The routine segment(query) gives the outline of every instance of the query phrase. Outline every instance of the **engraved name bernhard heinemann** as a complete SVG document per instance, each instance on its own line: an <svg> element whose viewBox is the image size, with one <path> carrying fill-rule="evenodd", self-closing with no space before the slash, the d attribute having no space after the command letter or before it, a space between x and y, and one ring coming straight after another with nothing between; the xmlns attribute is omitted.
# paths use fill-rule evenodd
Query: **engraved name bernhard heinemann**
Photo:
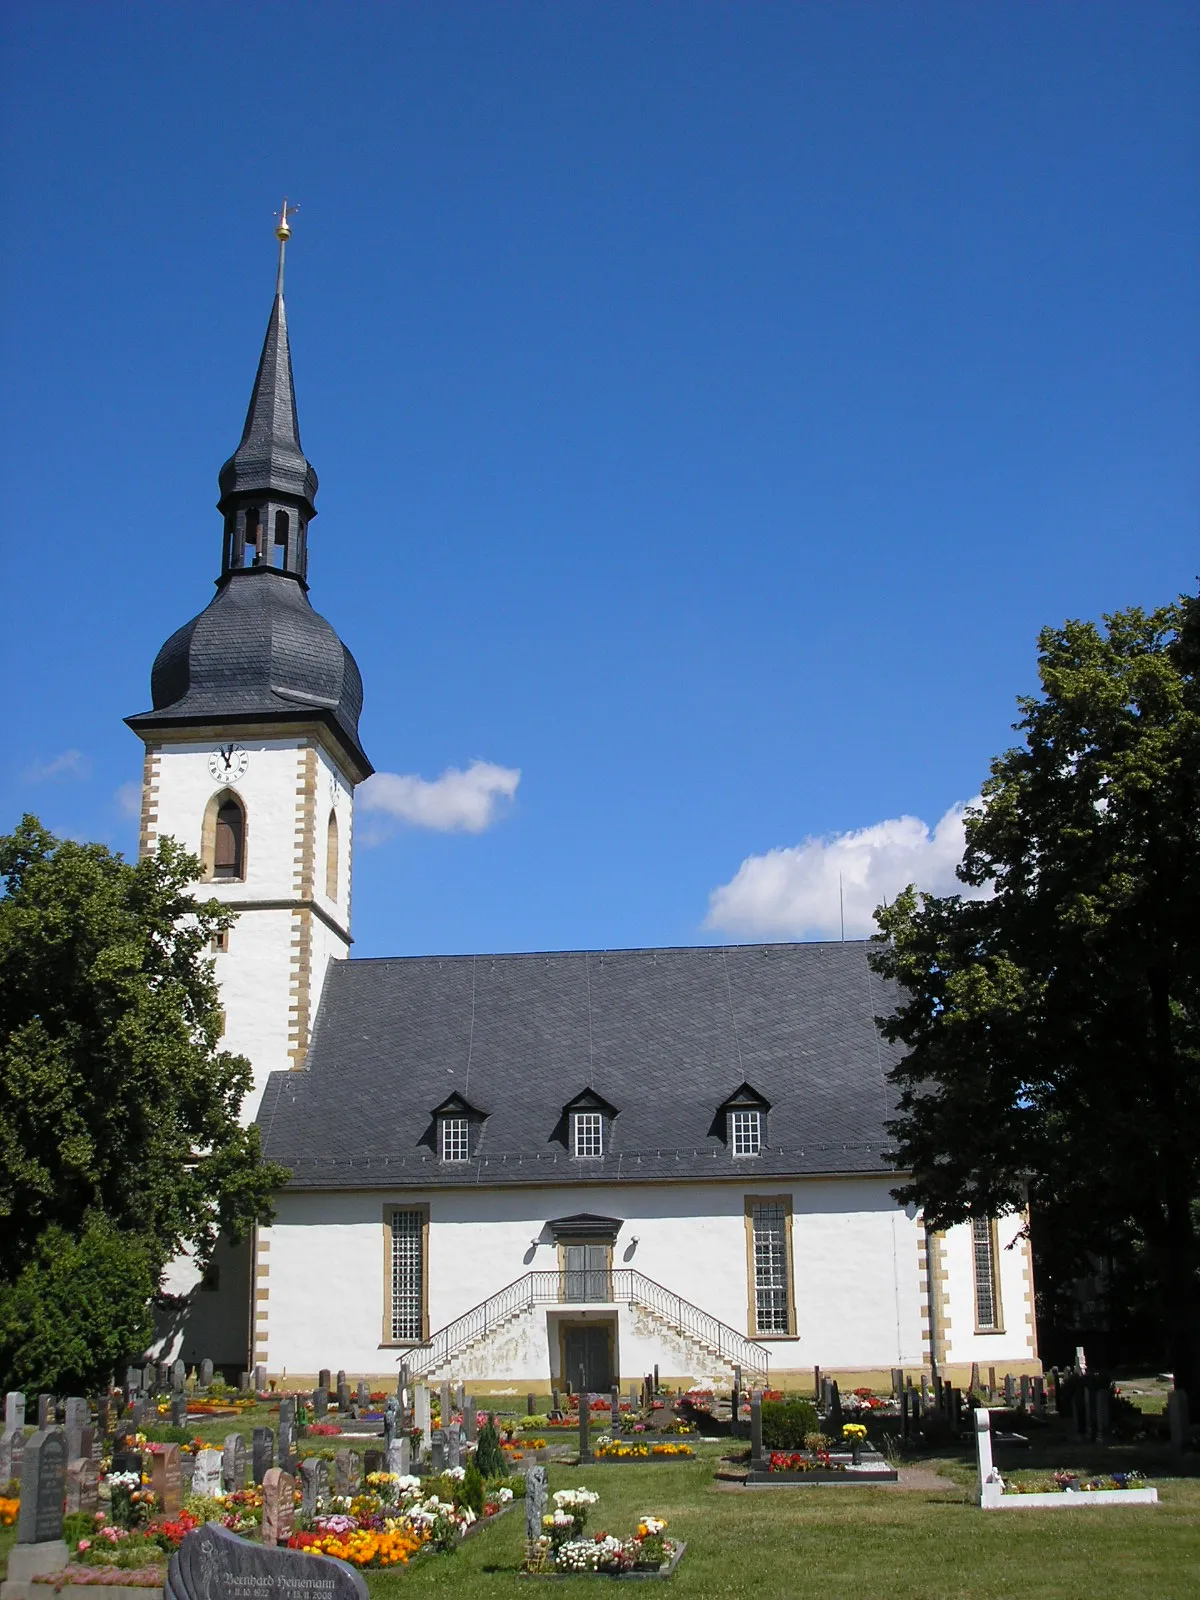
<svg viewBox="0 0 1200 1600"><path fill-rule="evenodd" d="M304 1577L293 1577L280 1574L224 1574L225 1589L236 1593L267 1589L277 1586L289 1590L301 1590L312 1593L332 1593L337 1586L334 1580L322 1576Z"/></svg>

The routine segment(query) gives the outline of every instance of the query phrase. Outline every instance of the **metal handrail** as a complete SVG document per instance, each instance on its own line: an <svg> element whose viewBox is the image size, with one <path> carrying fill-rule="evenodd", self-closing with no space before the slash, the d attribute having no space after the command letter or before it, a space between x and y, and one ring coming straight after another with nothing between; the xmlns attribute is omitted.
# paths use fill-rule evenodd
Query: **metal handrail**
<svg viewBox="0 0 1200 1600"><path fill-rule="evenodd" d="M546 1303L583 1305L624 1303L643 1306L682 1334L707 1344L725 1365L741 1367L744 1379L767 1379L770 1351L721 1320L632 1268L530 1271L440 1329L428 1341L407 1350L402 1358L412 1370L429 1372L445 1366L460 1351L518 1313Z"/></svg>

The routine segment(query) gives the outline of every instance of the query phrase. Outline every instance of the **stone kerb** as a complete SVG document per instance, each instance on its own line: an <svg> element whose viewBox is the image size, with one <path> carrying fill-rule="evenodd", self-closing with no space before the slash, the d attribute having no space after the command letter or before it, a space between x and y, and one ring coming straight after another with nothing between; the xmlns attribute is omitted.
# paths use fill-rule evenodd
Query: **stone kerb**
<svg viewBox="0 0 1200 1600"><path fill-rule="evenodd" d="M986 1408L977 1408L974 1414L980 1508L986 1510L1011 1509L1075 1509L1086 1506L1142 1506L1158 1504L1157 1490L1152 1486L1139 1489L1116 1490L1062 1491L1039 1493L1005 1492L1002 1478L992 1461L991 1414Z"/></svg>

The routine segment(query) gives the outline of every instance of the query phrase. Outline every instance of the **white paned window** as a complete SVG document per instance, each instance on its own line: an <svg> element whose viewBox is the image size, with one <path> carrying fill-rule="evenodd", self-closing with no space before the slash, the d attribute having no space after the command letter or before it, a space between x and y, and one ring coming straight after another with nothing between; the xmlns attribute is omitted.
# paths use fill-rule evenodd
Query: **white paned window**
<svg viewBox="0 0 1200 1600"><path fill-rule="evenodd" d="M575 1157L599 1157L603 1155L603 1116L601 1112L586 1111L572 1113L572 1152Z"/></svg>
<svg viewBox="0 0 1200 1600"><path fill-rule="evenodd" d="M756 1156L761 1153L762 1141L761 1114L760 1110L734 1110L729 1113L730 1123L730 1139L733 1156Z"/></svg>
<svg viewBox="0 0 1200 1600"><path fill-rule="evenodd" d="M999 1303L996 1281L992 1223L988 1217L972 1218L972 1237L977 1327L981 1330L991 1330L1000 1328Z"/></svg>
<svg viewBox="0 0 1200 1600"><path fill-rule="evenodd" d="M424 1269L423 1252L424 1212L414 1210L397 1210L392 1213L391 1242L391 1337L396 1340L420 1340L423 1335L423 1315Z"/></svg>
<svg viewBox="0 0 1200 1600"><path fill-rule="evenodd" d="M469 1122L467 1117L448 1116L441 1119L441 1160L446 1161L465 1161L469 1159Z"/></svg>
<svg viewBox="0 0 1200 1600"><path fill-rule="evenodd" d="M787 1216L785 1206L777 1200L752 1204L753 1257L756 1328L756 1334L786 1334L790 1332L789 1321Z"/></svg>

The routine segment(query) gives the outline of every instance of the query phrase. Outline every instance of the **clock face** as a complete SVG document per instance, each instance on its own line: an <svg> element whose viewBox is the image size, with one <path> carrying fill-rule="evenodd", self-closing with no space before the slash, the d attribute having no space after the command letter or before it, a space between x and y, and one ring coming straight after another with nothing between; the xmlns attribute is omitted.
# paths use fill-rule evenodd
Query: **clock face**
<svg viewBox="0 0 1200 1600"><path fill-rule="evenodd" d="M248 765L248 754L241 746L231 743L219 747L210 754L208 765L210 773L214 780L226 782L236 782L244 776Z"/></svg>

